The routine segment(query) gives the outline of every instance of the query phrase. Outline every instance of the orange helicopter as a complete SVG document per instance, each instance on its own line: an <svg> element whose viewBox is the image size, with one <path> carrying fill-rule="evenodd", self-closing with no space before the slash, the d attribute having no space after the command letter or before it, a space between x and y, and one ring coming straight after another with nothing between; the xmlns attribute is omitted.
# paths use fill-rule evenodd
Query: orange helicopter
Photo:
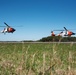
<svg viewBox="0 0 76 75"><path fill-rule="evenodd" d="M1 32L1 33L5 33L3 34L8 33L12 33L17 30L15 30L15 29L10 26L6 23L5 22L3 23L7 26L6 27L4 26L0 26L1 27L5 27Z"/></svg>
<svg viewBox="0 0 76 75"><path fill-rule="evenodd" d="M67 30L64 26L64 30L55 30L51 31L51 36L71 36L76 34L76 33L72 32L73 31ZM56 35L54 32L55 31L62 31L60 33Z"/></svg>

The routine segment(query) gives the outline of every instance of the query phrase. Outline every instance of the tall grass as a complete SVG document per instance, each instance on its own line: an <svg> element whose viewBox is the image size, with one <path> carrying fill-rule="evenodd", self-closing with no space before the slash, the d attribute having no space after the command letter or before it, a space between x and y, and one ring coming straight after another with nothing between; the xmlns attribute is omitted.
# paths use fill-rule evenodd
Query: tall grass
<svg viewBox="0 0 76 75"><path fill-rule="evenodd" d="M0 75L76 75L76 44L72 43L63 44L61 43L56 44L58 43L27 43L21 42L23 43L0 43Z"/></svg>

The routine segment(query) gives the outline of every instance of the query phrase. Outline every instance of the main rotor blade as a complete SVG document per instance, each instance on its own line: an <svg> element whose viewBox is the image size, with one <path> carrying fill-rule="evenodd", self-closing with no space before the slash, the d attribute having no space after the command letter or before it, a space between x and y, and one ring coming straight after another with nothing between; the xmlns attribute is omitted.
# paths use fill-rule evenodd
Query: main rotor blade
<svg viewBox="0 0 76 75"><path fill-rule="evenodd" d="M64 30L52 30L55 31L66 31Z"/></svg>
<svg viewBox="0 0 76 75"><path fill-rule="evenodd" d="M8 24L4 22L4 24L8 27L10 27Z"/></svg>
<svg viewBox="0 0 76 75"><path fill-rule="evenodd" d="M22 26L11 26L12 27L24 27ZM0 26L1 27L7 27L5 26ZM10 26L9 26L9 27L10 27Z"/></svg>
<svg viewBox="0 0 76 75"><path fill-rule="evenodd" d="M67 31L68 31L66 28L66 27L63 28Z"/></svg>
<svg viewBox="0 0 76 75"><path fill-rule="evenodd" d="M5 26L0 26L1 27L7 27Z"/></svg>

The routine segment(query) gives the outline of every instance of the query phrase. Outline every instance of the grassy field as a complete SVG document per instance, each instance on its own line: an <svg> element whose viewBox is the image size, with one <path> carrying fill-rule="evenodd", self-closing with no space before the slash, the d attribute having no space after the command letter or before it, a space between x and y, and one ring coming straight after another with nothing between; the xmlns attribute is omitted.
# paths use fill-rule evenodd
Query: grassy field
<svg viewBox="0 0 76 75"><path fill-rule="evenodd" d="M27 43L21 42L23 43L0 43L0 75L76 75L76 44L72 43L68 43L64 44L60 43Z"/></svg>

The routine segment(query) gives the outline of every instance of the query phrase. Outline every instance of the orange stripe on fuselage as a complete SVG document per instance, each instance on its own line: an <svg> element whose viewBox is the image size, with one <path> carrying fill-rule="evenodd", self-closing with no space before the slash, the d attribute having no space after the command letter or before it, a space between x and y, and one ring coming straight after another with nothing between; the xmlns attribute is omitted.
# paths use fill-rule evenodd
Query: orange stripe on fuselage
<svg viewBox="0 0 76 75"><path fill-rule="evenodd" d="M68 31L68 36L71 36L72 34L72 32L70 31Z"/></svg>

